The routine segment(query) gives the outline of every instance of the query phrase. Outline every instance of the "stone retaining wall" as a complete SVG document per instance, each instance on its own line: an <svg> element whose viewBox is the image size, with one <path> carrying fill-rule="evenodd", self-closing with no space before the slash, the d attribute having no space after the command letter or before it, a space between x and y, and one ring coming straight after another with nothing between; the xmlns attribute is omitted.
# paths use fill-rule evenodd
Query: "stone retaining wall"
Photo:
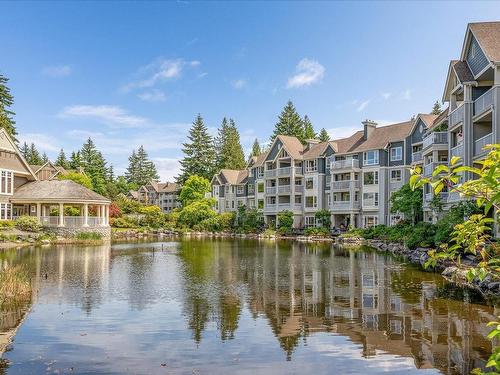
<svg viewBox="0 0 500 375"><path fill-rule="evenodd" d="M74 237L79 233L99 233L102 237L102 239L111 239L111 227L106 227L44 227L43 230L48 233L52 233L56 235L61 237L70 238Z"/></svg>

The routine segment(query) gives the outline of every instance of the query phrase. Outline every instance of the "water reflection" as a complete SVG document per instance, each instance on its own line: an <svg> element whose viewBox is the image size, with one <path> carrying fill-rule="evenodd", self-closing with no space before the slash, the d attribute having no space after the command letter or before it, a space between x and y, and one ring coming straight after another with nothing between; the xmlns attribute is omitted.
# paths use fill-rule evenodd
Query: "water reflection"
<svg viewBox="0 0 500 375"><path fill-rule="evenodd" d="M10 351L3 356L12 362L5 372L19 374L57 371L113 373L165 373L164 363L174 373L197 371L204 373L242 371L268 373L304 372L329 373L333 367L342 373L349 371L373 373L387 371L387 366L408 372L412 369L435 369L448 374L468 374L472 368L482 366L491 348L485 337L488 330L485 324L499 312L481 303L474 294L453 289L438 275L425 273L374 252L331 249L329 245L311 245L281 242L183 240L177 243L146 243L91 247L70 246L5 251L0 257L4 265L22 262L29 267L33 275L34 289L33 308L18 332ZM24 311L3 328L3 332L22 322Z"/></svg>

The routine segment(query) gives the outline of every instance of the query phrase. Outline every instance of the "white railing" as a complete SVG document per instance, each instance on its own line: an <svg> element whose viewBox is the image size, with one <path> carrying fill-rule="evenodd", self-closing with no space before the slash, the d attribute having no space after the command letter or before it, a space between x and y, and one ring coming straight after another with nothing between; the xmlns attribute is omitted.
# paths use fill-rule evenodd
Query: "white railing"
<svg viewBox="0 0 500 375"><path fill-rule="evenodd" d="M82 216L63 216L63 226L68 227L83 227L85 223L85 218ZM59 226L59 216L43 216L39 218L42 226L50 227L54 227ZM87 226L91 227L103 225L105 222L103 217L88 216L87 221Z"/></svg>
<svg viewBox="0 0 500 375"><path fill-rule="evenodd" d="M335 201L333 202L332 203L332 210L344 210L359 209L360 205L360 201Z"/></svg>
<svg viewBox="0 0 500 375"><path fill-rule="evenodd" d="M302 167L294 167L295 173L295 174L300 175L302 174Z"/></svg>
<svg viewBox="0 0 500 375"><path fill-rule="evenodd" d="M277 205L275 204L277 203L266 203L265 205L265 209L268 210L275 210Z"/></svg>
<svg viewBox="0 0 500 375"><path fill-rule="evenodd" d="M447 144L448 142L448 136L447 132L433 132L425 137L423 140L423 149L427 148L434 144Z"/></svg>
<svg viewBox="0 0 500 375"><path fill-rule="evenodd" d="M422 161L422 151L416 151L418 152L413 152L412 155L412 162L417 162Z"/></svg>
<svg viewBox="0 0 500 375"><path fill-rule="evenodd" d="M291 167L283 167L278 169L278 176L286 176L290 175L291 171Z"/></svg>
<svg viewBox="0 0 500 375"><path fill-rule="evenodd" d="M303 192L304 190L304 186L302 185L295 185L295 192Z"/></svg>
<svg viewBox="0 0 500 375"><path fill-rule="evenodd" d="M455 126L456 125L461 122L463 122L464 116L464 106L462 103L461 105L451 112L449 117L450 127L449 125L450 128Z"/></svg>
<svg viewBox="0 0 500 375"><path fill-rule="evenodd" d="M449 163L447 162L433 162L429 164L424 166L424 168L423 172L424 176L431 176L435 168L439 165L446 165Z"/></svg>
<svg viewBox="0 0 500 375"><path fill-rule="evenodd" d="M302 209L302 203L294 203L294 208L295 210L299 210Z"/></svg>
<svg viewBox="0 0 500 375"><path fill-rule="evenodd" d="M463 158L464 149L463 147L463 143L461 143L456 146L451 148L451 157L456 156L462 158Z"/></svg>
<svg viewBox="0 0 500 375"><path fill-rule="evenodd" d="M484 149L485 145L492 144L493 140L493 135L494 134L490 133L478 139L474 142L474 155L479 155L488 151Z"/></svg>
<svg viewBox="0 0 500 375"><path fill-rule="evenodd" d="M40 221L43 226L58 226L59 222L59 216L42 216L41 218L40 216Z"/></svg>
<svg viewBox="0 0 500 375"><path fill-rule="evenodd" d="M334 190L348 190L352 188L359 188L360 186L360 181L358 180L353 180L355 181L349 180L346 180L342 181L333 181L331 185L331 189Z"/></svg>
<svg viewBox="0 0 500 375"><path fill-rule="evenodd" d="M474 101L474 116L481 114L490 108L493 104L493 88L491 88Z"/></svg>
<svg viewBox="0 0 500 375"><path fill-rule="evenodd" d="M276 187L266 187L266 194L276 194Z"/></svg>
<svg viewBox="0 0 500 375"><path fill-rule="evenodd" d="M359 168L359 160L355 159L345 159L347 160L343 160L333 161L331 165L331 169L344 169L355 168Z"/></svg>
<svg viewBox="0 0 500 375"><path fill-rule="evenodd" d="M277 170L276 169L272 169L270 170L266 170L265 172L265 176L266 178L271 177L276 177L277 173Z"/></svg>
<svg viewBox="0 0 500 375"><path fill-rule="evenodd" d="M281 209L290 209L290 202L285 202L287 203L278 203L278 208Z"/></svg>
<svg viewBox="0 0 500 375"><path fill-rule="evenodd" d="M278 193L289 193L291 192L291 188L290 185L280 185L282 186L278 186Z"/></svg>

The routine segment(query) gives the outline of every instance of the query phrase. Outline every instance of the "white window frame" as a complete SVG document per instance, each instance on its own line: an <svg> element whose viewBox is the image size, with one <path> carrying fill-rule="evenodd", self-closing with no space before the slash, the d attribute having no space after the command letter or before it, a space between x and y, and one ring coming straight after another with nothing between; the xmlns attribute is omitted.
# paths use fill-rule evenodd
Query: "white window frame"
<svg viewBox="0 0 500 375"><path fill-rule="evenodd" d="M11 220L12 218L12 204L8 203L1 203L0 206L0 220Z"/></svg>
<svg viewBox="0 0 500 375"><path fill-rule="evenodd" d="M305 189L308 190L313 190L315 187L315 179L311 177L309 177L305 179ZM312 181L312 186L309 188L307 187L308 181Z"/></svg>
<svg viewBox="0 0 500 375"><path fill-rule="evenodd" d="M390 152L390 157L391 161L401 161L402 159L402 146L399 146L395 147L391 147Z"/></svg>
<svg viewBox="0 0 500 375"><path fill-rule="evenodd" d="M378 216L376 215L364 215L363 218L363 227L366 228L372 227L378 225ZM370 225L368 225L368 221L373 219L373 223Z"/></svg>
<svg viewBox="0 0 500 375"><path fill-rule="evenodd" d="M313 195L310 196L307 196L306 195L304 204L306 208L317 208L317 196ZM312 206L309 206L307 205L308 199L312 199Z"/></svg>
<svg viewBox="0 0 500 375"><path fill-rule="evenodd" d="M317 159L314 159L310 160L306 160L305 163L305 172L308 173L317 172L318 170Z"/></svg>
<svg viewBox="0 0 500 375"><path fill-rule="evenodd" d="M2 169L0 171L0 194L3 195L13 195L14 189L14 173L12 170Z"/></svg>
<svg viewBox="0 0 500 375"><path fill-rule="evenodd" d="M305 216L304 219L304 224L305 228L315 227L316 225L316 221L315 216Z"/></svg>
<svg viewBox="0 0 500 375"><path fill-rule="evenodd" d="M363 195L363 206L372 207L378 207L379 205L379 197L378 192L364 192ZM369 202L373 202L373 204L366 204L364 203L368 201ZM367 198L367 196L372 196L371 198Z"/></svg>
<svg viewBox="0 0 500 375"><path fill-rule="evenodd" d="M365 151L363 154L363 165L378 165L379 163L379 150L371 150L369 151ZM368 155L372 154L373 152L373 158L370 159L369 160ZM371 163L370 161L371 159Z"/></svg>
<svg viewBox="0 0 500 375"><path fill-rule="evenodd" d="M237 194L244 194L244 185L237 185Z"/></svg>
<svg viewBox="0 0 500 375"><path fill-rule="evenodd" d="M402 180L402 170L400 169L393 169L395 170L391 170L391 174L390 179L391 182L401 182ZM394 178L393 173L396 173L394 172L399 172L399 178Z"/></svg>
<svg viewBox="0 0 500 375"><path fill-rule="evenodd" d="M378 185L379 181L379 175L378 171L368 171L363 173L363 185L366 186ZM369 175L367 174L373 174L373 183L371 184L365 183L365 175Z"/></svg>

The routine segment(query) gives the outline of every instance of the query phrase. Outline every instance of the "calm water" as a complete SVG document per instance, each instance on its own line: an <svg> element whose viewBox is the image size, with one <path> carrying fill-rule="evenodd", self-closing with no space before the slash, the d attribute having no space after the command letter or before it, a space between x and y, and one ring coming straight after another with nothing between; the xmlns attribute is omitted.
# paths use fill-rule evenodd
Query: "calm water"
<svg viewBox="0 0 500 375"><path fill-rule="evenodd" d="M250 241L187 240L179 242L120 244L96 247L67 246L51 248L4 251L0 256L4 265L22 262L29 265L36 288L30 310L25 314L16 310L4 316L1 329L5 332L18 326L14 340L4 355L3 371L8 374L83 373L126 374L374 374L385 372L405 374L469 373L471 369L483 364L491 348L484 335L489 331L485 324L499 313L471 293L451 288L437 275L422 272L387 256L368 251L346 251L325 245L312 245Z"/></svg>

